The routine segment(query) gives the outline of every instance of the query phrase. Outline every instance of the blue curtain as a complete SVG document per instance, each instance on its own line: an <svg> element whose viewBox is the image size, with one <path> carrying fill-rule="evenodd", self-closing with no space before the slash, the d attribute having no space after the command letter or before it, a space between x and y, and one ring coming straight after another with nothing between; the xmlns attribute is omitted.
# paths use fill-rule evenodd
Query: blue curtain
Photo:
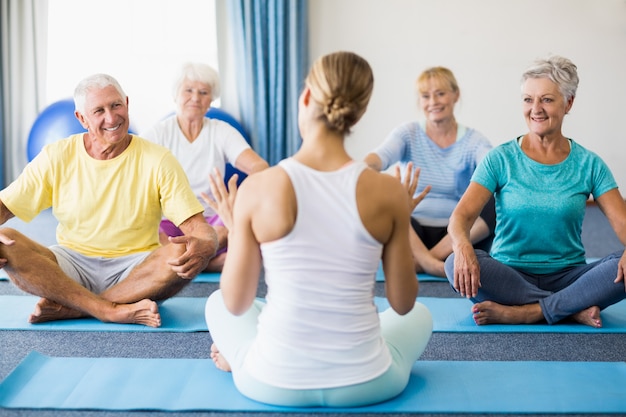
<svg viewBox="0 0 626 417"><path fill-rule="evenodd" d="M5 115L3 102L2 98L5 94L2 81L3 77L3 70L4 66L2 49L3 51L3 42L2 42L4 30L3 23L3 19L0 19L0 189L2 189L6 186L5 179L5 171L7 167L5 155L4 120Z"/></svg>
<svg viewBox="0 0 626 417"><path fill-rule="evenodd" d="M296 152L301 142L297 122L298 99L301 92L308 67L308 57L307 0L228 0L229 21L235 46L235 66L237 73L238 95L242 125L250 133L252 145L256 152L272 165Z"/></svg>

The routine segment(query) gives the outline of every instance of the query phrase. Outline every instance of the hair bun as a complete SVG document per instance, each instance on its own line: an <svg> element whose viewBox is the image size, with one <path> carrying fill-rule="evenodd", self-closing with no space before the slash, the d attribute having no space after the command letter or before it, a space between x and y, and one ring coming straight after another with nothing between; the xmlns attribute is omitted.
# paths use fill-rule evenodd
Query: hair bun
<svg viewBox="0 0 626 417"><path fill-rule="evenodd" d="M318 58L314 63L305 82L311 92L311 96L315 103L318 114L329 129L336 131L343 135L349 134L352 126L359 120L366 110L373 88L373 73L367 61L354 53L341 51Z"/></svg>
<svg viewBox="0 0 626 417"><path fill-rule="evenodd" d="M329 124L338 131L344 131L354 124L358 112L355 104L346 100L342 96L338 96L328 100L328 101L324 107L324 113Z"/></svg>

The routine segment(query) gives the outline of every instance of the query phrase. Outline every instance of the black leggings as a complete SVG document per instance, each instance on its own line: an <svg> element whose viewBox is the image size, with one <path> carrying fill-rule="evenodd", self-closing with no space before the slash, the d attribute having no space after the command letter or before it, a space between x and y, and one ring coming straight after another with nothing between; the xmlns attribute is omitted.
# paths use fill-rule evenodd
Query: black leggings
<svg viewBox="0 0 626 417"><path fill-rule="evenodd" d="M447 227L434 227L421 225L415 218L411 218L411 223L412 227L425 245L429 249L435 246L443 237L447 235ZM474 248L483 250L489 252L493 240L495 227L495 201L492 195L480 214L480 216L486 223L489 229L489 235L482 240L473 244Z"/></svg>

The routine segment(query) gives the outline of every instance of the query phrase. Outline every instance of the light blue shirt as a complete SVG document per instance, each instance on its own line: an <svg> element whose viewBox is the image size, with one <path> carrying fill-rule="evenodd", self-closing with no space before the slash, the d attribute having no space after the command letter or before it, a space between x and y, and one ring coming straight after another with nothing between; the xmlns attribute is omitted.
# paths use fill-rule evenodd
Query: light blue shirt
<svg viewBox="0 0 626 417"><path fill-rule="evenodd" d="M459 125L458 130L457 141L449 147L441 148L428 137L423 127L417 122L411 122L402 125L393 130L381 145L374 150L382 162L382 169L386 170L395 163L400 163L403 176L407 163L413 162L414 166L421 169L416 196L428 185L432 185L432 189L422 202L414 209L413 216L425 225L446 225L451 214L469 184L471 176L478 163L492 147L486 137L476 130ZM434 223L427 223L431 219L440 220Z"/></svg>
<svg viewBox="0 0 626 417"><path fill-rule="evenodd" d="M530 273L543 274L552 273L567 267L585 263L585 253L581 235L586 203L591 194L596 198L618 186L609 169L599 156L570 140L571 148L569 156L558 164L548 165L539 163L529 158L521 149L516 139L497 147L487 154L474 173L472 180L494 193L496 205L496 221L495 236L491 250L492 257L507 265Z"/></svg>

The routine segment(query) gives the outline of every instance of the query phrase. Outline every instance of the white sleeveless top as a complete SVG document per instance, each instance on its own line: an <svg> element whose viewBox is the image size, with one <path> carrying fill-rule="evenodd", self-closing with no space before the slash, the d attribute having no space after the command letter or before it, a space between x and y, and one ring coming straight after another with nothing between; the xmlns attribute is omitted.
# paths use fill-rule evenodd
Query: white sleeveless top
<svg viewBox="0 0 626 417"><path fill-rule="evenodd" d="M364 162L354 162L334 172L319 172L289 158L279 163L289 176L297 199L297 217L293 230L285 237L261 245L267 288L267 303L259 317L258 334L249 351L244 366L253 377L272 386L293 389L313 389L338 387L366 382L384 373L391 364L391 356L381 336L378 313L373 301L373 288L383 246L372 237L362 224L356 202L356 183L366 166Z"/></svg>

